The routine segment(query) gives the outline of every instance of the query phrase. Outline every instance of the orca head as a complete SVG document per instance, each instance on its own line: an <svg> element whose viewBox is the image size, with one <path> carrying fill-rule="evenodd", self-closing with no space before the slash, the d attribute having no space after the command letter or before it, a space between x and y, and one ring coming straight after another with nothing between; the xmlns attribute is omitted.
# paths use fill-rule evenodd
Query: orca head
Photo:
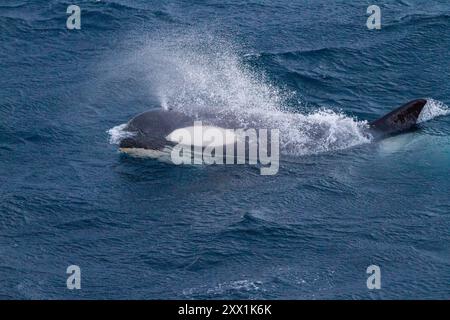
<svg viewBox="0 0 450 320"><path fill-rule="evenodd" d="M192 123L192 119L178 112L164 110L158 108L138 115L129 121L124 130L130 133L131 135L121 140L119 144L119 148L124 149L138 149L159 150L169 145L174 145L165 138L172 132L177 129Z"/></svg>

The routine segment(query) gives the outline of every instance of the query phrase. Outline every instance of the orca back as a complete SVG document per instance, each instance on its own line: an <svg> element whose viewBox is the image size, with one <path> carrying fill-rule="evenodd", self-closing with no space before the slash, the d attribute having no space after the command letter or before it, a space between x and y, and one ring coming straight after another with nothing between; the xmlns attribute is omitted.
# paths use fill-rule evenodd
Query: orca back
<svg viewBox="0 0 450 320"><path fill-rule="evenodd" d="M376 133L386 135L390 135L398 133L412 129L416 126L419 116L427 102L427 100L423 99L418 99L409 102L402 106L389 113L377 120L370 122L370 126L372 130Z"/></svg>

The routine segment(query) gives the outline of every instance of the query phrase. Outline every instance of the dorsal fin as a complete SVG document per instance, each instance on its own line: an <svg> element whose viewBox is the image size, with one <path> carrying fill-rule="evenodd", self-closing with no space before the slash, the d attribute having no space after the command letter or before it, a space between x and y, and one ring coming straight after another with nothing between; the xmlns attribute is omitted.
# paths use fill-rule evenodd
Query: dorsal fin
<svg viewBox="0 0 450 320"><path fill-rule="evenodd" d="M417 123L420 114L427 102L427 100L423 99L418 99L407 103L391 112L381 118L370 123L371 129L379 133L386 134L386 135L393 134L408 130L414 127Z"/></svg>

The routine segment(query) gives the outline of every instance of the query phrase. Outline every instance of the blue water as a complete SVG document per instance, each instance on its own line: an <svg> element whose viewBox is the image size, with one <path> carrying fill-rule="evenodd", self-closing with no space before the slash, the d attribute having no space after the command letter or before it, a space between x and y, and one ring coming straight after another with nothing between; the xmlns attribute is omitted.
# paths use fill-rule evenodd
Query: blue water
<svg viewBox="0 0 450 320"><path fill-rule="evenodd" d="M450 298L450 118L447 105L450 101L450 3L445 0L376 1L382 11L382 30L368 30L366 9L374 1L214 1L133 1L129 0L75 1L1 0L0 11L0 298L37 299L110 299L237 299L373 299ZM134 158L117 152L117 126L139 113L163 104L187 113L205 109L212 114L230 111L239 117L262 109L268 124L278 124L284 132L280 168L276 176L261 176L256 166L175 166L157 160ZM360 134L366 120L373 120L405 102L420 97L432 98L427 115L419 130L377 142ZM81 6L81 30L66 30L67 8L71 3ZM81 268L81 290L66 289L66 268L73 263ZM381 290L368 290L366 267L377 264L381 269ZM312 132L319 126L324 134L318 137Z"/></svg>

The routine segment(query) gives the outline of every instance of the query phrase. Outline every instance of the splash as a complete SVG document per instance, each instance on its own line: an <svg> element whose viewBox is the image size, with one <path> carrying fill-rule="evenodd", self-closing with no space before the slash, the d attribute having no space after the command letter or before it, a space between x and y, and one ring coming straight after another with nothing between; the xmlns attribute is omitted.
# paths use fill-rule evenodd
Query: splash
<svg viewBox="0 0 450 320"><path fill-rule="evenodd" d="M228 42L215 36L184 33L181 37L163 37L147 40L146 45L134 53L126 68L132 68L136 74L144 74L146 83L153 96L157 97L161 106L166 109L174 110L200 119L207 118L214 123L214 119L230 119L230 122L241 128L263 128L280 130L280 145L282 154L304 155L343 149L372 141L366 123L328 109L322 109L307 113L301 113L297 110L306 110L305 106L298 102L293 113L288 101L295 96L295 92L284 90L273 84L266 75L246 63L245 54L241 54L237 48ZM112 140L117 142L116 137L121 135L116 133Z"/></svg>
<svg viewBox="0 0 450 320"><path fill-rule="evenodd" d="M450 115L450 108L440 101L432 99L427 99L427 102L424 107L420 115L419 114L418 123L420 123L425 122L441 116Z"/></svg>
<svg viewBox="0 0 450 320"><path fill-rule="evenodd" d="M107 131L109 135L109 140L110 144L119 144L121 140L125 139L125 138L133 136L133 133L124 130L127 124L125 123L120 125L119 125L112 128Z"/></svg>

